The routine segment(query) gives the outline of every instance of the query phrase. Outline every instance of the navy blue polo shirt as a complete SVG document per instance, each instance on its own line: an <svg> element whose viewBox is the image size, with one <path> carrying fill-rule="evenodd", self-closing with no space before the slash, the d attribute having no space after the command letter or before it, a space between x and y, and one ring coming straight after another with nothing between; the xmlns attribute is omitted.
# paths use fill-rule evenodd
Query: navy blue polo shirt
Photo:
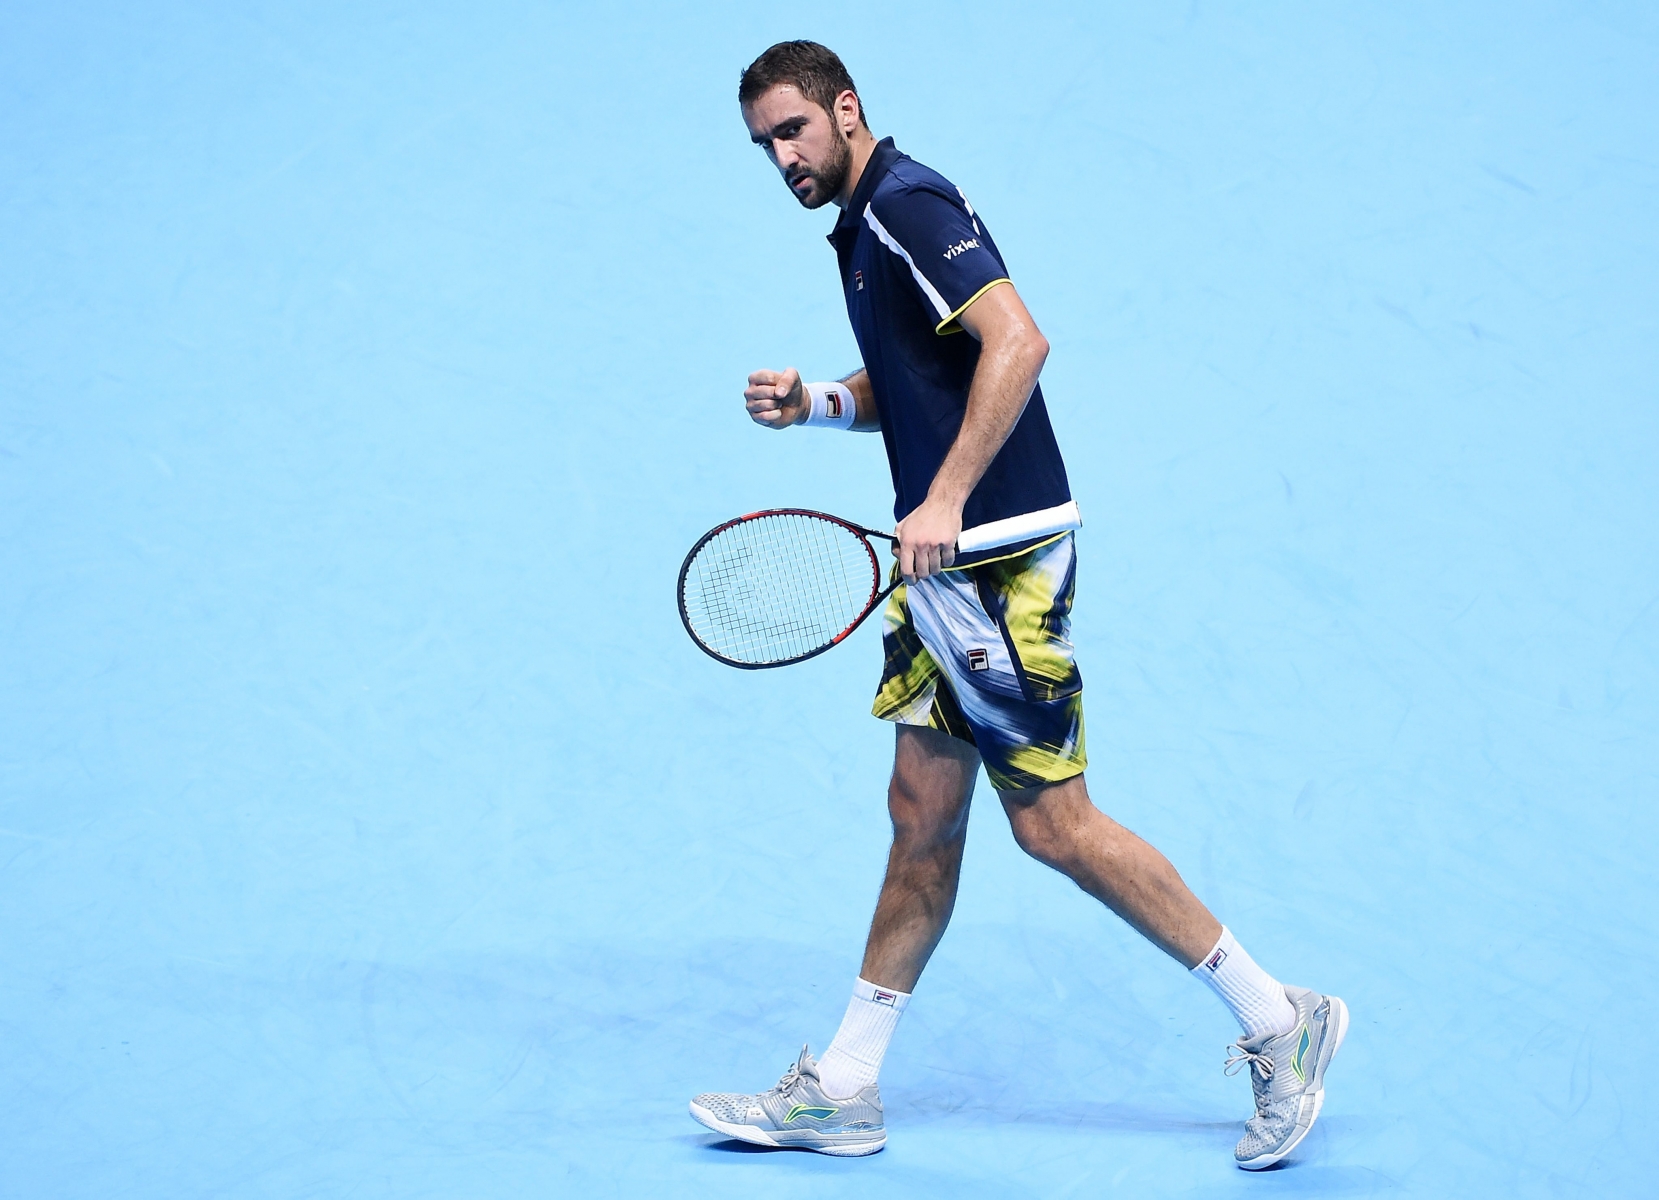
<svg viewBox="0 0 1659 1200"><path fill-rule="evenodd" d="M956 321L961 312L988 290L1010 278L990 233L961 191L937 173L899 152L889 137L879 142L829 239L837 251L848 311L875 397L895 490L894 519L901 520L923 501L960 428L981 346ZM1069 484L1039 385L1008 438L963 507L963 531L1071 504Z"/></svg>

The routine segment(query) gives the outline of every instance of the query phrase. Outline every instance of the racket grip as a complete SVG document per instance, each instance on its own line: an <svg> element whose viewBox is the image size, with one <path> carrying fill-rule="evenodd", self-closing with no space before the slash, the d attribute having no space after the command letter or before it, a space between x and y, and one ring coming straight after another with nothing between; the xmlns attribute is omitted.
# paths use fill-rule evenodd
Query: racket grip
<svg viewBox="0 0 1659 1200"><path fill-rule="evenodd" d="M972 553L1080 528L1082 523L1079 509L1075 501L1070 500L1061 505L979 525L962 531L957 542L957 553Z"/></svg>

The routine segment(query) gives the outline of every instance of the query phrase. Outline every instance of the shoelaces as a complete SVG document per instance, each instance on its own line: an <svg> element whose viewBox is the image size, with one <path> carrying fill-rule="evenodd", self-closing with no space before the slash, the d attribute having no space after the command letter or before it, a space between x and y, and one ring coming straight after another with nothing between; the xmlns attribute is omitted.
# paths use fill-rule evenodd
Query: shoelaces
<svg viewBox="0 0 1659 1200"><path fill-rule="evenodd" d="M1274 1071L1274 1062L1272 1056L1264 1052L1253 1052L1247 1049L1241 1040L1230 1047L1228 1056L1224 1064L1224 1073L1228 1076L1234 1075L1248 1063L1254 1067L1264 1081L1271 1079Z"/></svg>
<svg viewBox="0 0 1659 1200"><path fill-rule="evenodd" d="M805 1079L800 1070L800 1063L798 1061L790 1066L778 1083L771 1091L785 1097Z"/></svg>
<svg viewBox="0 0 1659 1200"><path fill-rule="evenodd" d="M1233 1076L1247 1063L1252 1066L1252 1083L1257 1119L1265 1119L1270 1101L1268 1084L1275 1070L1273 1057L1265 1052L1253 1052L1247 1049L1242 1038L1229 1048L1229 1055L1224 1064L1225 1075Z"/></svg>

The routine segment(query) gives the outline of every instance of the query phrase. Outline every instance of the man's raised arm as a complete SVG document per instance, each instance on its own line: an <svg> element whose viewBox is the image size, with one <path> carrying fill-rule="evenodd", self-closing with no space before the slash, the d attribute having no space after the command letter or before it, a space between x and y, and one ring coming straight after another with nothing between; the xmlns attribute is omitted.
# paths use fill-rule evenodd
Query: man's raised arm
<svg viewBox="0 0 1659 1200"><path fill-rule="evenodd" d="M956 541L961 532L963 506L1019 419L1036 385L1050 347L1010 282L992 286L959 315L960 325L982 345L959 433L933 481L926 499L897 526L899 568L908 581L927 577L954 563Z"/></svg>

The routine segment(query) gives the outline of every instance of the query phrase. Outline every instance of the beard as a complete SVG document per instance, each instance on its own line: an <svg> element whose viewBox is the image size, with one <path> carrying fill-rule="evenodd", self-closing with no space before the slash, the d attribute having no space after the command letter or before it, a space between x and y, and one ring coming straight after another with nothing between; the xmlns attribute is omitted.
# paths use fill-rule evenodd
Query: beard
<svg viewBox="0 0 1659 1200"><path fill-rule="evenodd" d="M802 206L810 210L816 209L828 203L841 192L849 175L852 162L850 144L846 138L838 137L835 141L828 161L817 168L798 167L785 177L786 184ZM795 186L803 177L813 180L813 190L803 197L795 191Z"/></svg>

